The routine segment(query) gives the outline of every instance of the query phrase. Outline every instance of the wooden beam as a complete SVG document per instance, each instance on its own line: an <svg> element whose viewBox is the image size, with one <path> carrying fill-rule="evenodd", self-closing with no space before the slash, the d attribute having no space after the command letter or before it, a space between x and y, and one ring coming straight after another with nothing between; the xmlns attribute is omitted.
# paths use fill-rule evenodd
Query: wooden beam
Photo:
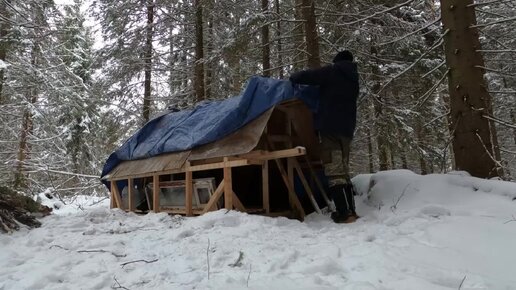
<svg viewBox="0 0 516 290"><path fill-rule="evenodd" d="M158 213L160 210L160 197L159 192L160 194L159 179L159 175L154 175L153 178L153 203L152 210L156 213Z"/></svg>
<svg viewBox="0 0 516 290"><path fill-rule="evenodd" d="M237 195L233 192L232 193L232 201L235 208L236 209L239 211L243 212L247 212L246 209L239 199Z"/></svg>
<svg viewBox="0 0 516 290"><path fill-rule="evenodd" d="M115 207L115 199L112 189L110 192L110 209L116 208Z"/></svg>
<svg viewBox="0 0 516 290"><path fill-rule="evenodd" d="M128 209L129 211L133 211L135 210L134 197L134 180L131 178L129 178L128 181Z"/></svg>
<svg viewBox="0 0 516 290"><path fill-rule="evenodd" d="M308 167L313 179L315 180L316 184L324 199L329 209L333 211L334 209L332 204L325 190L312 165L308 157L305 154L304 158L305 163L309 166Z"/></svg>
<svg viewBox="0 0 516 290"><path fill-rule="evenodd" d="M271 151L258 150L249 152L249 153L238 155L239 157L260 160L268 160L284 158L306 155L306 149L303 147L296 147L294 148L281 150Z"/></svg>
<svg viewBox="0 0 516 290"><path fill-rule="evenodd" d="M162 207L160 211L163 212L174 214L182 214L187 215L186 210L185 208L164 207L163 207ZM192 211L192 215L202 215L203 213L203 209L197 208L193 208Z"/></svg>
<svg viewBox="0 0 516 290"><path fill-rule="evenodd" d="M224 192L224 179L218 186L217 188L211 197L209 201L205 207L202 213L203 214L207 212L212 210L212 209L219 200Z"/></svg>
<svg viewBox="0 0 516 290"><path fill-rule="evenodd" d="M224 183L224 191L225 207L228 211L233 209L233 203L232 198L233 200L232 191L233 193L232 186L232 180L231 167L229 166L229 162L227 157L224 158L224 163L227 165L223 167Z"/></svg>
<svg viewBox="0 0 516 290"><path fill-rule="evenodd" d="M293 203L293 209L297 211L298 215L301 220L304 220L305 214L304 210L295 192L294 188L290 185L287 174L283 166L280 161L281 160L275 159L274 159L277 165L283 180L288 189L289 199L292 199Z"/></svg>
<svg viewBox="0 0 516 290"><path fill-rule="evenodd" d="M188 216L192 216L193 214L192 210L193 196L193 175L192 171L186 171L185 174L185 195L186 193L185 201L186 215Z"/></svg>
<svg viewBox="0 0 516 290"><path fill-rule="evenodd" d="M298 175L307 194L308 195L313 207L317 213L322 214L321 210L319 207L311 189L299 164L297 160L294 158L290 158L292 159L292 163Z"/></svg>
<svg viewBox="0 0 516 290"><path fill-rule="evenodd" d="M117 185L115 181L112 181L111 184L111 192L113 197L114 195L114 200L115 202L114 207L118 208L123 209L123 206L119 190Z"/></svg>
<svg viewBox="0 0 516 290"><path fill-rule="evenodd" d="M223 159L227 161L208 164L198 165L189 166L185 169L191 171L202 171L206 170L219 169L227 167L235 167L253 165L260 165L263 163L252 160L247 159L229 160L228 156Z"/></svg>
<svg viewBox="0 0 516 290"><path fill-rule="evenodd" d="M266 214L270 213L269 189L269 161L265 161L263 165L262 166L262 203Z"/></svg>

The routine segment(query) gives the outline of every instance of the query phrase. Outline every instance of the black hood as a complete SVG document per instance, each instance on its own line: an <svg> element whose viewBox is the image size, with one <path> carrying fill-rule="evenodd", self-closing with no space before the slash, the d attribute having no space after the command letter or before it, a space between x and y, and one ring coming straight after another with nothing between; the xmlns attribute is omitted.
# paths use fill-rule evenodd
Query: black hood
<svg viewBox="0 0 516 290"><path fill-rule="evenodd" d="M334 64L346 77L353 81L358 81L359 77L358 76L357 64L355 62L345 61L340 61Z"/></svg>

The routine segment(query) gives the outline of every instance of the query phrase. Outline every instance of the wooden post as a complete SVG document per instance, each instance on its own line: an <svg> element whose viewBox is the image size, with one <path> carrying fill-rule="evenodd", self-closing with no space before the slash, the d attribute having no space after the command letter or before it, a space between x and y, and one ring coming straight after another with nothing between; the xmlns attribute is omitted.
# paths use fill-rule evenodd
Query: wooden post
<svg viewBox="0 0 516 290"><path fill-rule="evenodd" d="M114 202L115 200L114 207L119 208L123 208L121 198L118 187L116 183L116 181L111 181L111 189L112 197L114 197Z"/></svg>
<svg viewBox="0 0 516 290"><path fill-rule="evenodd" d="M225 207L228 211L233 209L233 203L232 198L233 200L232 191L233 193L232 186L232 180L231 167L229 167L225 165L223 169L224 181L224 191ZM224 157L224 162L226 165L229 161L227 157Z"/></svg>
<svg viewBox="0 0 516 290"><path fill-rule="evenodd" d="M305 214L304 210L298 198L297 197L294 189L289 182L287 173L284 168L282 164L279 159L274 159L277 165L284 182L287 187L289 196L289 200L293 200L292 208L298 212L300 220L304 220Z"/></svg>
<svg viewBox="0 0 516 290"><path fill-rule="evenodd" d="M265 161L263 165L262 166L262 189L263 197L262 195L263 201L263 207L265 211L266 214L270 213L269 191L269 170L268 161Z"/></svg>
<svg viewBox="0 0 516 290"><path fill-rule="evenodd" d="M315 180L316 184L322 195L325 201L329 208L333 211L334 209L332 203L329 199L327 194L320 180L317 175L315 170L311 164L311 163L308 157L305 154L304 158L306 163L307 164L313 179Z"/></svg>
<svg viewBox="0 0 516 290"><path fill-rule="evenodd" d="M154 175L153 178L153 206L152 210L156 213L158 213L160 209L160 199L159 201L160 195L159 196L160 191L159 180L159 175Z"/></svg>
<svg viewBox="0 0 516 290"><path fill-rule="evenodd" d="M287 171L288 181L292 189L295 189L294 184L294 171L292 162L291 158L287 158ZM292 209L294 201L293 202L292 197L293 196L289 195L289 202Z"/></svg>
<svg viewBox="0 0 516 290"><path fill-rule="evenodd" d="M110 209L116 208L115 207L115 200L113 192L113 188L111 186L110 197Z"/></svg>
<svg viewBox="0 0 516 290"><path fill-rule="evenodd" d="M212 210L215 206L217 202L221 197L224 192L224 179L219 185L213 194L208 203L205 207L202 213L203 214L207 212Z"/></svg>
<svg viewBox="0 0 516 290"><path fill-rule="evenodd" d="M185 190L186 196L185 198L186 216L192 216L193 214L192 206L193 192L193 173L188 168L190 164L188 162L187 167L187 169L185 173Z"/></svg>
<svg viewBox="0 0 516 290"><path fill-rule="evenodd" d="M128 181L128 210L132 212L133 211L135 210L134 197L134 182L133 178L129 178Z"/></svg>

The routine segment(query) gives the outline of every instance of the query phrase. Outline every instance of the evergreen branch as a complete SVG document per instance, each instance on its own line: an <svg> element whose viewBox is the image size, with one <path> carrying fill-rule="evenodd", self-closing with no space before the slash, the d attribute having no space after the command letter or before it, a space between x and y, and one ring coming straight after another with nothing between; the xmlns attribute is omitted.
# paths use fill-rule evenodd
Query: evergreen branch
<svg viewBox="0 0 516 290"><path fill-rule="evenodd" d="M417 33L431 26L440 21L442 21L441 20L440 16L439 18L432 22L424 26L417 30L407 34L399 38L395 39L394 40L378 44L379 46L383 46L385 45L394 43L400 41Z"/></svg>
<svg viewBox="0 0 516 290"><path fill-rule="evenodd" d="M398 9L411 3L415 1L416 0L409 0L400 4L381 11L373 13L373 14L368 16L354 21L341 24L341 26L346 26L356 24L367 20L375 17L382 14Z"/></svg>

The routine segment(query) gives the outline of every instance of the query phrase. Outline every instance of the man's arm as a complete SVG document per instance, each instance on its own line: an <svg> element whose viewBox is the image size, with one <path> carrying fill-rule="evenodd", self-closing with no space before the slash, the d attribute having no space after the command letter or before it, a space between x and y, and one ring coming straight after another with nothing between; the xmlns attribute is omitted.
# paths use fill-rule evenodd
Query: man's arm
<svg viewBox="0 0 516 290"><path fill-rule="evenodd" d="M296 84L315 85L322 85L328 80L328 76L332 68L330 64L329 66L325 66L320 68L314 69L310 69L293 73L290 77L291 82Z"/></svg>

